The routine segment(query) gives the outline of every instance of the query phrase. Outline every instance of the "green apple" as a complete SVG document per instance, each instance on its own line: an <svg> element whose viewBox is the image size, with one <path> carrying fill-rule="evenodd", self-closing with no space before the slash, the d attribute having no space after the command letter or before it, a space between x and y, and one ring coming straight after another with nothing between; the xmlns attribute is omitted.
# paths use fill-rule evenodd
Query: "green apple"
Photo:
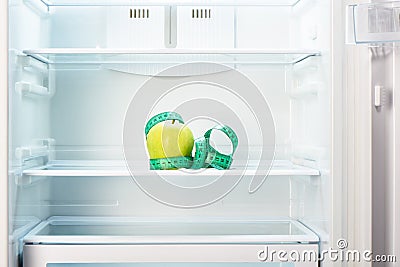
<svg viewBox="0 0 400 267"><path fill-rule="evenodd" d="M190 129L186 125L179 122L175 120L171 121L161 122L151 128L147 136L147 147L150 159L169 158L176 157L186 157L192 155L192 151L194 144L194 139L193 134Z"/></svg>

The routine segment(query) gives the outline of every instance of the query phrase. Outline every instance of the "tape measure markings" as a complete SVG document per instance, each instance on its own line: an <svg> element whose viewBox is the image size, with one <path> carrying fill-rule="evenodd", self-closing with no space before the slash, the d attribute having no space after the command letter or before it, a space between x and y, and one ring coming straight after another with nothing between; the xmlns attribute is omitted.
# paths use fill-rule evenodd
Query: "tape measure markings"
<svg viewBox="0 0 400 267"><path fill-rule="evenodd" d="M150 159L150 170L165 170L178 168L196 169L212 167L220 170L229 169L232 163L234 154L238 145L238 138L235 132L229 126L223 125L218 125L206 131L203 137L197 138L195 141L195 149L196 149L194 157L174 157L168 158ZM226 155L221 153L211 146L210 142L210 137L213 130L222 131L230 140L232 144L232 154ZM183 124L184 124L183 118L178 113L172 112L163 112L151 118L146 125L145 130L146 140L150 129L160 122L171 120L176 120Z"/></svg>

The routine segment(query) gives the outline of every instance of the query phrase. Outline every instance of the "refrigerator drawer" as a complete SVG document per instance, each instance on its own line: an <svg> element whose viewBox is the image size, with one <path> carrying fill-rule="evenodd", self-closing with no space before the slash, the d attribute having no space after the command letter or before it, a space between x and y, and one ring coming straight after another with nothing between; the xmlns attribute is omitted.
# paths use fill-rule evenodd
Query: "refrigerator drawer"
<svg viewBox="0 0 400 267"><path fill-rule="evenodd" d="M256 267L260 266L275 267L318 267L318 261L300 261L282 262L275 258L273 262L269 261L265 262L258 259L258 255L267 247L264 245L77 245L73 246L65 245L26 245L24 253L24 267L129 267L177 267L181 266L190 267L214 267L218 266L233 267ZM301 256L311 252L318 254L318 245L268 245L268 251L286 252L286 255L297 253Z"/></svg>
<svg viewBox="0 0 400 267"><path fill-rule="evenodd" d="M139 266L157 266L157 263L205 263L201 266L213 266L217 263L232 263L255 264L277 262L283 262L271 255L272 251L285 251L288 256L293 250L300 255L309 254L318 255L318 236L298 221L290 220L268 220L218 219L159 218L87 217L52 217L39 225L24 238L24 267L30 267L58 266L69 263L116 263L117 267L129 263L135 263ZM287 266L317 266L317 259L312 265L310 261Z"/></svg>

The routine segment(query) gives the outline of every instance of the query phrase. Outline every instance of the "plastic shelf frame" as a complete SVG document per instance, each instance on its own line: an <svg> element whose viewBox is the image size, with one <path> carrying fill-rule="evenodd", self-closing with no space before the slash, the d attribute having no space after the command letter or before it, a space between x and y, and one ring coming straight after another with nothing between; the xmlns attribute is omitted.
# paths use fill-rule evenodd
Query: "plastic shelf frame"
<svg viewBox="0 0 400 267"><path fill-rule="evenodd" d="M154 63L174 64L190 62L206 62L228 64L273 64L286 65L295 64L311 57L320 55L320 51L312 50L271 50L249 49L173 49L138 50L124 49L75 48L45 48L41 49L24 50L23 53L40 61L50 65L65 64L69 65L74 64L156 64Z"/></svg>

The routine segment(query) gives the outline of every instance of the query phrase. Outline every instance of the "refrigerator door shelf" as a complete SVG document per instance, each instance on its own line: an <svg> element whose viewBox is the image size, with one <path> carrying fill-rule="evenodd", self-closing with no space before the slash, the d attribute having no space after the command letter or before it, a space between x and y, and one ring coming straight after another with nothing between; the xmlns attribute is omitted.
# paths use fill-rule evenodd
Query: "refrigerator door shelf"
<svg viewBox="0 0 400 267"><path fill-rule="evenodd" d="M50 177L130 177L131 175L124 161L79 161L55 160L49 162L47 165L35 168L27 169L22 172L23 175L31 178ZM201 170L170 170L152 171L148 170L148 162L143 162L143 169L135 171L135 175L141 175L145 176L158 175L175 179L198 177L202 177L208 179L220 177L223 173L225 175L236 176L240 175L247 176L252 176L257 175L257 166L254 162L250 162L248 166L245 165L241 166L237 165L228 170L207 169ZM292 162L283 160L275 160L269 171L269 176L319 176L321 171L308 167L293 164ZM264 175L263 171L258 175Z"/></svg>
<svg viewBox="0 0 400 267"><path fill-rule="evenodd" d="M166 218L120 217L62 217L54 216L41 223L24 238L24 244L94 244L98 245L103 244L276 244L319 243L318 236L298 221L286 219L247 219L235 218L231 219L211 218L176 218L170 219Z"/></svg>
<svg viewBox="0 0 400 267"><path fill-rule="evenodd" d="M368 44L375 45L373 44L400 42L400 1L395 1L391 2L373 3L349 5L347 9L347 43L354 44Z"/></svg>
<svg viewBox="0 0 400 267"><path fill-rule="evenodd" d="M320 56L320 52L316 50L288 50L284 49L280 50L242 49L156 49L152 50L148 49L135 50L127 49L109 49L89 48L85 49L67 48L47 48L45 49L40 49L24 50L23 53L40 61L51 65L55 65L59 64L64 65L82 65L119 64L173 64L199 62L205 63L238 64L267 64L292 65L300 62L310 57Z"/></svg>

